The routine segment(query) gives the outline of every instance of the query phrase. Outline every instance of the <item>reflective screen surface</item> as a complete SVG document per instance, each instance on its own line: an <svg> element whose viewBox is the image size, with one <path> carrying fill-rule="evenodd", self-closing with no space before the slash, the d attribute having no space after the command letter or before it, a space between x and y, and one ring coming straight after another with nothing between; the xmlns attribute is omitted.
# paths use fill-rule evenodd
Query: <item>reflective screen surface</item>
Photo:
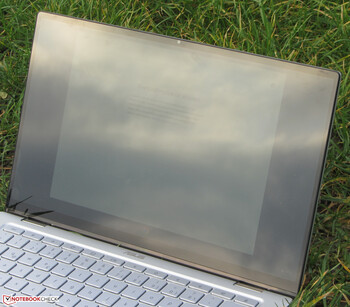
<svg viewBox="0 0 350 307"><path fill-rule="evenodd" d="M77 34L58 150L50 195L54 198L96 209L96 203L101 203L101 208L104 212L249 254L253 253L285 79L285 75L272 70L266 73L262 67L254 69L249 65L235 61L226 61L220 56L214 56L209 59L197 52L190 52L180 46L168 50L161 44L111 35L106 37L100 35L99 31L82 31Z"/></svg>
<svg viewBox="0 0 350 307"><path fill-rule="evenodd" d="M12 202L31 196L18 210L26 207L54 211L43 218L101 235L137 247L229 275L233 275L295 293L300 281L323 163L338 81L338 73L174 39L42 13L38 18L18 148L11 187Z"/></svg>

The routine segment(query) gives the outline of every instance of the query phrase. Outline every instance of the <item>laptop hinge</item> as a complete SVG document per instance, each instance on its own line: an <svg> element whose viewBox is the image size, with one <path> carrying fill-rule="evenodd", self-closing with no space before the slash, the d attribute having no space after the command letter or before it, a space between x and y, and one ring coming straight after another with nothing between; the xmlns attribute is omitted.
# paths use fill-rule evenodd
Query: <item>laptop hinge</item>
<svg viewBox="0 0 350 307"><path fill-rule="evenodd" d="M48 225L49 224L41 222L28 218L29 217L25 217L20 221L27 223L42 227L44 227Z"/></svg>
<svg viewBox="0 0 350 307"><path fill-rule="evenodd" d="M255 291L260 293L264 290L263 289L250 285L244 283L238 282L234 285L239 286L243 288Z"/></svg>

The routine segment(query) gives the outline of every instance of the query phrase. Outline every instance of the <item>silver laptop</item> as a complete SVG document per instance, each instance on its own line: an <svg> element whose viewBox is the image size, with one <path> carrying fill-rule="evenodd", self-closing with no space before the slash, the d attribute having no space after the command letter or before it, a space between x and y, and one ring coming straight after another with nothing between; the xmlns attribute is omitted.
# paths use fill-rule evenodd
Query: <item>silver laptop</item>
<svg viewBox="0 0 350 307"><path fill-rule="evenodd" d="M237 307L288 306L300 289L309 244L340 77L337 72L158 35L47 13L39 13L36 28L13 169L5 213L0 213L0 293L4 304L55 304L59 306L176 307Z"/></svg>

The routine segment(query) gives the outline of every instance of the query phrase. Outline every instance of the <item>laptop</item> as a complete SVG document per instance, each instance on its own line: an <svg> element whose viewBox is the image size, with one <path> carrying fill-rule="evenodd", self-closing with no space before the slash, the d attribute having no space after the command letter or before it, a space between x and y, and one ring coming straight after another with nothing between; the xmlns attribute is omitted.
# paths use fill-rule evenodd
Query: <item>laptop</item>
<svg viewBox="0 0 350 307"><path fill-rule="evenodd" d="M59 306L182 307L243 307L288 306L299 291L304 271L332 122L340 76L338 72L165 36L48 13L38 13L14 163L5 212L0 213L0 291L4 305L55 304Z"/></svg>

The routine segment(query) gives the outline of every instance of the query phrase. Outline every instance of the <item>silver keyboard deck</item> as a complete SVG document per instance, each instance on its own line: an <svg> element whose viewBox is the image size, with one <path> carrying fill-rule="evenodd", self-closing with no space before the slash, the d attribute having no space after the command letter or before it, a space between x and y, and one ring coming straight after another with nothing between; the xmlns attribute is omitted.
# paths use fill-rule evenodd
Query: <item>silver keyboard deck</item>
<svg viewBox="0 0 350 307"><path fill-rule="evenodd" d="M206 285L173 275L169 275L161 271L106 255L92 250L84 249L77 244L72 244L10 225L5 225L0 231L0 294L24 296L58 296L57 306L87 306L146 307L154 306L165 307L192 307L196 305L204 307L255 307L259 305L257 301L243 296L213 288Z"/></svg>

